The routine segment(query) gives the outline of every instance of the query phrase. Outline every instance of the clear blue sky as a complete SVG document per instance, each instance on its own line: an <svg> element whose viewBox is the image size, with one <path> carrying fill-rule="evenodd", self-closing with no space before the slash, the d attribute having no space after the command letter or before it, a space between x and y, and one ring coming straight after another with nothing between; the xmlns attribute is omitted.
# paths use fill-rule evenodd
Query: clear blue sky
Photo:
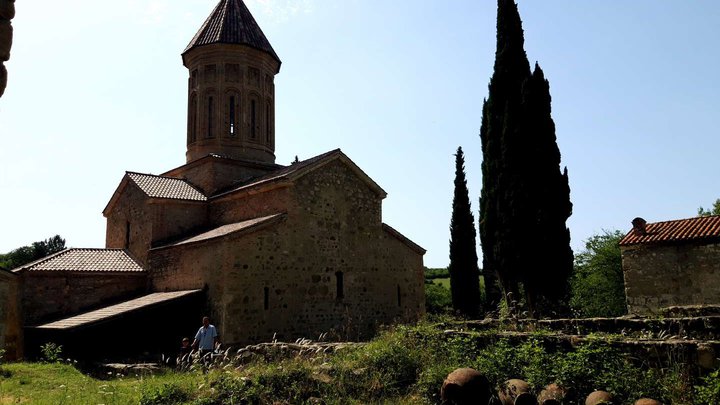
<svg viewBox="0 0 720 405"><path fill-rule="evenodd" d="M463 146L473 209L477 211L481 180L480 114L495 56L495 0L246 0L248 5L284 63L276 80L277 163L286 164L339 147L389 193L383 207L384 220L428 250L424 263L433 268L447 265L455 148ZM216 0L132 0L117 2L90 0L35 0L18 2L8 90L0 101L0 253L60 233L72 247L104 247L105 221L101 213L126 170L158 174L184 163L187 74L179 55L215 5ZM550 83L559 146L570 176L574 213L568 223L576 253L588 237L605 229L629 229L632 217L641 216L650 222L694 216L699 206L708 206L720 196L719 173L720 65L720 2L713 0L611 0L519 0L529 60L539 61Z"/></svg>

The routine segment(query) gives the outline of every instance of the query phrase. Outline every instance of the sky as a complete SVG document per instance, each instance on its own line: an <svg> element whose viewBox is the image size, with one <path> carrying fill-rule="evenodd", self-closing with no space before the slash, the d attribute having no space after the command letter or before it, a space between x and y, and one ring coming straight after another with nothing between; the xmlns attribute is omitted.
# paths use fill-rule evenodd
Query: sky
<svg viewBox="0 0 720 405"><path fill-rule="evenodd" d="M479 133L483 104L494 61L496 1L487 0L245 0L283 64L276 78L276 162L286 165L339 147L389 194L383 204L383 220L426 249L425 266L444 267L448 264L448 247L454 173L454 152L461 145L465 153L469 193L476 219L480 192L482 154ZM105 220L101 213L126 171L160 174L185 162L187 71L182 65L180 54L218 1L214 0L130 0L115 2L91 0L37 0L17 2L8 89L0 100L0 253L60 234L70 247L104 247ZM539 62L551 84L553 116L563 165L569 169L573 214L568 221L574 252L582 251L586 239L605 230L629 230L632 218L640 216L651 222L691 217L720 197L719 169L720 67L720 2L713 0L518 0L525 33L525 48L531 63Z"/></svg>

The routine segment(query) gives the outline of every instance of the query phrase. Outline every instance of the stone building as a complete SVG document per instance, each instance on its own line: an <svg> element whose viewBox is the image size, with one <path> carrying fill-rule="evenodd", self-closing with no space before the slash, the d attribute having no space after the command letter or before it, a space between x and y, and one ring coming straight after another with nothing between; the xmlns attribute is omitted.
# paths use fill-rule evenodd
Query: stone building
<svg viewBox="0 0 720 405"><path fill-rule="evenodd" d="M18 277L11 272L0 268L0 349L5 351L5 359L10 360L15 360L21 358L23 353L22 348L22 332L20 314L20 299L18 293ZM3 360L2 356L0 356L0 360Z"/></svg>
<svg viewBox="0 0 720 405"><path fill-rule="evenodd" d="M339 149L287 166L275 164L275 134L274 79L282 63L242 0L221 0L181 55L188 72L187 162L160 175L126 172L103 212L107 220L106 249L70 249L13 271L20 275L23 307L29 336L28 348L44 340L64 341L71 346L103 332L111 342L116 332L140 323L159 329L158 318L174 320L161 329L173 338L194 333L201 313L208 312L219 327L223 342L241 344L272 339L316 338L321 332L341 331L351 338L366 336L381 324L414 321L424 314L423 249L382 221L382 202L387 193Z"/></svg>
<svg viewBox="0 0 720 405"><path fill-rule="evenodd" d="M684 306L704 304L720 305L720 215L651 223L647 223L639 217L633 221L634 228L620 242L628 310L634 314L649 314L658 313L660 309L672 306Z"/></svg>

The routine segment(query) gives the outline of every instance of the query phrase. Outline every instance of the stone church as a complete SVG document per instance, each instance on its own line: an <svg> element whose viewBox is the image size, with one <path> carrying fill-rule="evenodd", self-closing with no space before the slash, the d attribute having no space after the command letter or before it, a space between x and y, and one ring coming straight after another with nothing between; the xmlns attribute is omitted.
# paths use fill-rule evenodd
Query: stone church
<svg viewBox="0 0 720 405"><path fill-rule="evenodd" d="M366 337L382 324L414 321L424 314L423 249L382 221L382 202L387 193L339 149L287 166L275 164L275 145L284 135L275 133L274 79L282 63L242 0L221 0L181 55L188 72L187 162L160 175L126 172L103 212L107 222L106 249L69 249L12 271L17 277L27 353L44 341L62 342L72 351L87 354L92 342L102 341L104 346L144 352L162 347L157 343L137 340L131 330L143 329L173 348L182 336L193 335L204 312L211 316L225 344L241 344L276 339L316 338L321 333L334 331L342 338Z"/></svg>

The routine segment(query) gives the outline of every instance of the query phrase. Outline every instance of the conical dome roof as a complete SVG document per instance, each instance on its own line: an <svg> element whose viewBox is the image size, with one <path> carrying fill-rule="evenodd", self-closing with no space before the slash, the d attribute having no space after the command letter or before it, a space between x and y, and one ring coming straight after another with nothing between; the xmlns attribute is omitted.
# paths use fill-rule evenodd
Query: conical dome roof
<svg viewBox="0 0 720 405"><path fill-rule="evenodd" d="M195 47L217 43L245 45L266 52L279 62L279 58L252 15L242 0L221 0L215 8L183 52L183 55Z"/></svg>

